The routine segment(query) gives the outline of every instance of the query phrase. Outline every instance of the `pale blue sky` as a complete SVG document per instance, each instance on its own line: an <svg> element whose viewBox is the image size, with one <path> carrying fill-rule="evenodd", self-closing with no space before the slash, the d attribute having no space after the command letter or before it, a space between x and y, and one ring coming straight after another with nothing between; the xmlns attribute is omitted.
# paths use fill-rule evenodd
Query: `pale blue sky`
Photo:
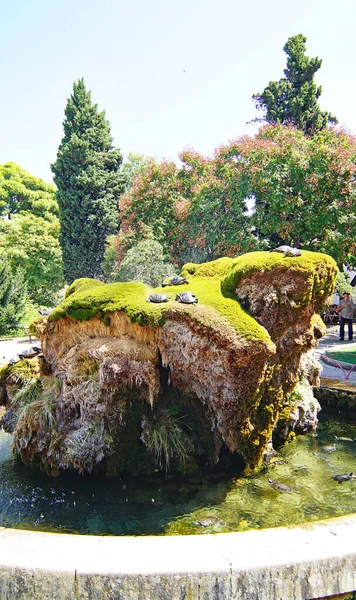
<svg viewBox="0 0 356 600"><path fill-rule="evenodd" d="M15 161L35 175L51 182L50 162L54 161L62 135L63 112L74 80L83 77L100 109L105 109L115 143L126 154L132 152L175 159L183 148L191 146L203 154L210 154L214 148L245 133L253 133L254 127L245 123L258 115L250 96L254 93L261 92L271 79L278 80L282 75L287 59L282 49L289 36L301 33L307 36L307 54L324 59L316 81L324 87L319 105L336 115L341 123L356 132L355 87L355 40L356 0L256 0L248 2L239 0L138 0L134 1L118 0L0 0L1 28L0 163Z"/></svg>

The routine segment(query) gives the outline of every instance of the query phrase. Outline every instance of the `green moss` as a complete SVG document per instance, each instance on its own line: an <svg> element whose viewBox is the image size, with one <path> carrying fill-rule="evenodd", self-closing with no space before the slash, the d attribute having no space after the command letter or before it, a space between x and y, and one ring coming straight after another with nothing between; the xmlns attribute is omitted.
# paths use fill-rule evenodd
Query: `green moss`
<svg viewBox="0 0 356 600"><path fill-rule="evenodd" d="M68 287L65 292L65 298L69 297L72 294L81 290L82 292L86 289L91 288L93 284L98 285L106 285L102 282L91 278L81 278L76 280L69 286Z"/></svg>
<svg viewBox="0 0 356 600"><path fill-rule="evenodd" d="M267 272L276 268L297 271L304 276L306 280L310 279L310 288L314 295L320 294L324 297L328 297L333 292L334 284L334 279L337 273L337 266L335 262L331 257L324 254L306 251L302 251L302 256L294 257L284 257L283 254L275 252L254 252L242 255L232 261L228 267L226 273L221 282L222 293L225 294L233 293L238 286L243 277L252 275L257 272ZM305 303L310 302L310 297L304 299ZM301 303L303 303L303 298L300 298Z"/></svg>
<svg viewBox="0 0 356 600"><path fill-rule="evenodd" d="M12 384L26 385L31 383L37 379L39 375L39 370L38 361L35 357L35 359L24 359L20 361L13 365L6 365L0 369L0 384L4 384L9 376L12 375Z"/></svg>
<svg viewBox="0 0 356 600"><path fill-rule="evenodd" d="M161 326L167 318L172 317L176 311L181 313L183 305L177 303L174 298L178 292L189 290L197 296L199 305L184 305L183 311L193 320L201 324L218 330L228 324L241 335L249 339L256 339L271 343L269 333L243 310L233 293L243 276L259 271L269 271L275 268L291 269L299 271L310 284L306 285L308 298L304 298L305 291L301 292L300 302L310 301L312 293L330 294L333 287L333 274L337 269L333 259L320 253L304 252L301 257L287 258L278 253L254 252L232 259L226 257L200 265L189 263L183 267L182 274L189 278L189 286L171 286L152 290L142 283L134 282L105 284L91 279L81 279L74 282L67 290L66 299L48 316L51 322L69 315L78 321L86 321L94 317L100 318L106 325L110 327L110 313L123 310L131 320L143 326L149 324L155 327ZM167 294L169 303L156 304L147 302L148 297L152 291Z"/></svg>
<svg viewBox="0 0 356 600"><path fill-rule="evenodd" d="M50 314L49 321L55 321L68 315L79 321L86 321L93 317L98 317L104 319L109 313L122 310L128 315L133 322L138 322L143 325L149 322L158 325L160 315L156 305L146 302L150 292L150 288L141 283L136 282L104 284L101 282L93 280L86 280L85 285L79 287L78 291L74 291ZM75 282L71 285L76 286Z"/></svg>
<svg viewBox="0 0 356 600"><path fill-rule="evenodd" d="M11 369L10 365L6 365L1 368L0 369L0 384L4 384L5 383L7 378L11 373Z"/></svg>
<svg viewBox="0 0 356 600"><path fill-rule="evenodd" d="M190 275L201 277L216 277L220 278L224 276L228 267L230 266L234 259L227 257L223 257L216 260L201 264L189 263L185 264L182 268L182 276L187 277Z"/></svg>
<svg viewBox="0 0 356 600"><path fill-rule="evenodd" d="M143 284L134 282L126 283L116 283L104 285L100 282L92 281L91 285L85 285L84 291L81 287L70 295L50 314L49 321L55 321L68 315L79 321L86 321L93 317L104 318L104 324L108 324L109 313L122 310L128 315L132 322L137 322L141 325L151 324L153 326L159 326L179 308L180 312L182 305L175 301L175 295L183 290L182 286L171 286L167 288L158 288L153 291L165 293L171 301L167 303L157 304L146 302L152 290ZM218 328L224 323L231 326L245 337L255 339L260 339L270 342L269 336L266 330L262 327L242 309L238 301L233 297L222 297L220 289L220 279L211 277L193 277L189 286L184 286L184 290L188 289L198 297L200 305L185 305L185 312L198 323Z"/></svg>

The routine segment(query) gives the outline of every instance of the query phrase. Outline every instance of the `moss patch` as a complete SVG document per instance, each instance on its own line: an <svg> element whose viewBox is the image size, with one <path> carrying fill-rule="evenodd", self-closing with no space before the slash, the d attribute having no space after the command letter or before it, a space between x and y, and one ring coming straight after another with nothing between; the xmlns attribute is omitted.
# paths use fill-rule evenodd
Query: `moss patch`
<svg viewBox="0 0 356 600"><path fill-rule="evenodd" d="M225 294L233 293L241 281L243 277L251 275L258 272L268 272L276 268L286 270L297 271L304 276L306 280L310 279L310 289L314 296L319 293L324 297L330 296L333 291L334 285L334 278L338 272L336 263L330 256L316 252L302 251L302 256L294 257L284 257L283 254L275 252L254 252L243 255L233 260L227 268L226 273L221 282L222 293ZM301 304L306 304L310 301L310 297L304 297L300 299Z"/></svg>
<svg viewBox="0 0 356 600"><path fill-rule="evenodd" d="M182 276L187 277L191 275L202 277L216 277L220 278L224 276L228 267L230 266L234 259L227 257L223 257L216 260L201 264L189 263L185 264L182 268Z"/></svg>
<svg viewBox="0 0 356 600"><path fill-rule="evenodd" d="M79 321L87 321L94 317L100 317L106 325L108 321L108 314L117 311L124 311L132 321L144 325L161 326L166 319L182 312L198 323L219 329L225 324L232 326L235 330L246 338L263 340L270 343L270 338L266 330L262 327L242 309L238 301L232 296L222 296L219 277L200 277L196 276L191 279L189 286L172 286L164 288L158 288L152 291L166 294L170 301L167 303L157 304L146 302L152 290L143 284L139 283L115 283L106 285L94 280L71 294L50 314L49 321L55 321L68 315ZM199 305L183 305L175 301L176 294L188 290L196 295L199 300Z"/></svg>
<svg viewBox="0 0 356 600"><path fill-rule="evenodd" d="M76 280L66 289L64 298L65 297L66 298L73 294L74 293L79 291L79 290L83 292L87 289L91 289L93 285L97 286L102 285L106 285L102 282L91 278L80 278Z"/></svg>
<svg viewBox="0 0 356 600"><path fill-rule="evenodd" d="M233 293L244 276L258 272L266 272L277 269L298 271L308 281L307 290L299 300L300 304L311 300L311 295L329 295L332 291L334 278L329 275L338 269L333 259L323 254L303 251L303 256L290 258L274 252L253 252L234 259L226 257L200 265L189 263L183 267L182 274L189 277L189 285L151 289L143 284L135 282L104 284L93 279L78 279L67 289L66 298L50 315L49 321L55 321L68 315L78 321L87 321L94 317L101 319L106 325L110 325L109 314L116 311L124 311L132 322L136 322L143 326L149 324L155 327L161 326L167 318L184 313L198 323L218 330L227 325L231 326L237 333L248 339L256 339L270 343L270 337L266 330L241 308ZM199 301L198 305L182 305L175 301L176 294L188 290L195 294ZM168 303L157 304L146 302L151 292L164 293L170 298Z"/></svg>

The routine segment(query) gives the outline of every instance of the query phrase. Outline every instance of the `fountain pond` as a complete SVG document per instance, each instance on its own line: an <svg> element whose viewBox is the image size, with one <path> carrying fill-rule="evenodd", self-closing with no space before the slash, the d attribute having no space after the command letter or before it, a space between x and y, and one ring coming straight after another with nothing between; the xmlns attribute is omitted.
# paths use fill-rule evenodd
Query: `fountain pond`
<svg viewBox="0 0 356 600"><path fill-rule="evenodd" d="M345 515L354 512L356 479L339 484L332 478L336 475L356 472L355 456L356 450L356 425L329 417L322 411L317 436L299 436L285 446L263 466L259 474L247 477L234 473L203 473L199 475L178 478L159 475L143 478L125 477L110 479L100 475L80 475L66 471L55 479L24 465L12 457L10 435L0 431L0 526L19 529L99 535L187 535L232 532L288 525ZM275 482L285 484L291 491L281 492Z"/></svg>

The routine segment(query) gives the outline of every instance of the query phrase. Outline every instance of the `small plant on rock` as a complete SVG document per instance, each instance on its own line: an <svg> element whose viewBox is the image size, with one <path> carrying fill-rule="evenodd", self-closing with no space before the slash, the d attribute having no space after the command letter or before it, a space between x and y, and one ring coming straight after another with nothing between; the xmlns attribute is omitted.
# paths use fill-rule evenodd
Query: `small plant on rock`
<svg viewBox="0 0 356 600"><path fill-rule="evenodd" d="M188 436L181 428L179 424L181 418L175 418L167 411L163 411L156 420L150 421L145 416L142 421L142 430L141 439L153 457L155 465L160 469L164 469L166 474L170 471L172 461L176 461L180 467L184 467L188 458L194 451L194 447L192 442Z"/></svg>

